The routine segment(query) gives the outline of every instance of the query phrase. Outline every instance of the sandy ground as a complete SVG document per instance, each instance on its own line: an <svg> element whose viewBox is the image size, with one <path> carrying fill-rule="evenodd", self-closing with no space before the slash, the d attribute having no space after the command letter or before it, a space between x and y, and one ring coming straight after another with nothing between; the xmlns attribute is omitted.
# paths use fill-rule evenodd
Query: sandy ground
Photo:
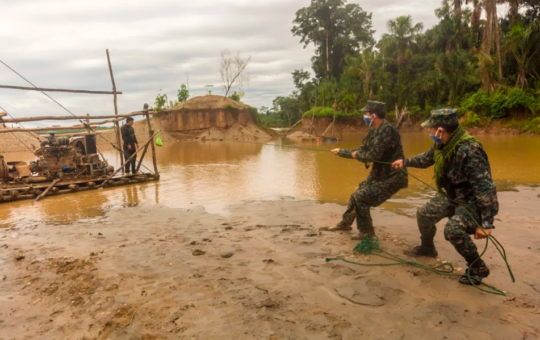
<svg viewBox="0 0 540 340"><path fill-rule="evenodd" d="M285 198L279 201L258 201L230 206L224 215L209 214L200 206L187 210L156 207L151 209L136 207L111 212L99 221L65 225L41 224L25 229L16 228L0 230L0 339L124 339L135 340L180 339L538 339L540 334L540 275L540 240L538 207L540 202L540 188L520 188L520 192L500 193L501 209L495 234L506 247L517 281L512 283L498 254L491 247L485 258L492 271L488 282L508 292L506 297L491 295L457 283L456 279L405 266L385 267L363 267L339 261L326 263L324 258L341 256L367 263L380 262L375 256L352 255L354 243L347 233L319 232L317 228L335 223L344 210L344 206ZM380 209L373 209L373 216L383 249L398 254L418 241L415 219ZM441 259L450 261L457 267L463 267L464 263L439 231L436 241ZM435 264L437 260L423 260L427 264Z"/></svg>

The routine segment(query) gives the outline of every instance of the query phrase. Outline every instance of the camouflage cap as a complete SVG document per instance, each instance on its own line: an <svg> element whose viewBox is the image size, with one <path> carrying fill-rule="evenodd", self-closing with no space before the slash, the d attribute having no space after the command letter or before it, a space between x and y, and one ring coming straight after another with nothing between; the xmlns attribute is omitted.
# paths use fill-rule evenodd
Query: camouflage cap
<svg viewBox="0 0 540 340"><path fill-rule="evenodd" d="M366 106L360 110L363 112L368 112L373 113L384 114L386 113L385 104L386 103L381 102L368 100Z"/></svg>
<svg viewBox="0 0 540 340"><path fill-rule="evenodd" d="M449 125L458 124L458 109L453 109L448 108L444 109L431 110L430 118L422 123L421 126L424 128L429 128L441 125Z"/></svg>

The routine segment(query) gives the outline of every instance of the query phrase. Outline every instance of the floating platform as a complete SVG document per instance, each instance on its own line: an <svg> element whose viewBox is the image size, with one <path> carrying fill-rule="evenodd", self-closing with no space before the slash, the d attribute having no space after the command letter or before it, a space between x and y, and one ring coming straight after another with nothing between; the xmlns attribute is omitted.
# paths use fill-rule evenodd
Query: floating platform
<svg viewBox="0 0 540 340"><path fill-rule="evenodd" d="M155 181L160 179L160 174L145 173L140 174L120 176L111 178L107 181L109 176L93 177L77 179L67 179L63 181L59 181L52 186L50 190L41 198L64 194L97 189L101 187L106 188ZM14 181L0 183L0 204L27 199L35 199L49 188L53 182L52 180L35 183L26 183Z"/></svg>

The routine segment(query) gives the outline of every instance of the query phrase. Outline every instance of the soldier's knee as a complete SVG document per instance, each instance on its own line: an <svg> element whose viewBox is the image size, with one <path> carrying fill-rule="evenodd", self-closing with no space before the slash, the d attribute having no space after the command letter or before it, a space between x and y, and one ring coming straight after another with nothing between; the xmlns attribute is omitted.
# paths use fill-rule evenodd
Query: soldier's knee
<svg viewBox="0 0 540 340"><path fill-rule="evenodd" d="M444 235L446 240L452 242L450 243L454 244L462 242L463 237L467 235L462 226L460 226L459 222L452 219L450 219L447 223L444 229Z"/></svg>
<svg viewBox="0 0 540 340"><path fill-rule="evenodd" d="M426 219L427 218L427 214L424 208L423 207L419 209L418 209L416 213L416 216L418 221L422 221Z"/></svg>

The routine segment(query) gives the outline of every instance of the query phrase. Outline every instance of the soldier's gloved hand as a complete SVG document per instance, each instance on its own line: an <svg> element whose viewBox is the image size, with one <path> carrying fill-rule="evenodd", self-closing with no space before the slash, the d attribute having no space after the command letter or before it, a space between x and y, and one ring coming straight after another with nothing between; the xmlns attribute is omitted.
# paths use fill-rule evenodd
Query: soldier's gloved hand
<svg viewBox="0 0 540 340"><path fill-rule="evenodd" d="M357 151L354 151L352 154L352 158L356 159L357 153Z"/></svg>
<svg viewBox="0 0 540 340"><path fill-rule="evenodd" d="M331 150L331 153L335 155L337 155L339 153L340 149L338 148L334 148L336 149Z"/></svg>
<svg viewBox="0 0 540 340"><path fill-rule="evenodd" d="M395 169L403 169L404 167L404 160L402 159L400 160L396 160L396 161L392 163L392 167Z"/></svg>

